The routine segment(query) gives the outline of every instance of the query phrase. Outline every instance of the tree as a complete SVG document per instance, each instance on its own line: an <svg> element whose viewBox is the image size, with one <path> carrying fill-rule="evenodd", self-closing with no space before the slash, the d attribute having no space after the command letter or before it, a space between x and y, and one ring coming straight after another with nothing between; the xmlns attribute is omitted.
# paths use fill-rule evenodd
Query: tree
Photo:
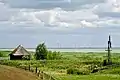
<svg viewBox="0 0 120 80"><path fill-rule="evenodd" d="M47 58L47 51L48 53L47 48L45 44L46 43L41 43L43 44L39 44L36 49L35 58L37 60L43 59L42 60Z"/></svg>

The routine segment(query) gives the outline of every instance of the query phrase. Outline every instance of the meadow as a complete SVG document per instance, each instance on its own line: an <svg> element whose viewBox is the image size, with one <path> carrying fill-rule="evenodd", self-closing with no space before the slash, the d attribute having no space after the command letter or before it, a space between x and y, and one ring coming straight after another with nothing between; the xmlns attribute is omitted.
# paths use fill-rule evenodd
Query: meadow
<svg viewBox="0 0 120 80"><path fill-rule="evenodd" d="M57 80L120 80L120 68L119 64L120 58L120 53L112 53L112 61L113 65L107 66L103 66L103 60L107 58L107 56L106 58L107 53L102 53L96 52L98 53L92 52L86 52L88 53L80 52L61 52L62 57L61 59L51 60L34 60L34 58L31 60L9 60L9 56L3 56L8 58L7 60L2 60L1 59L0 64L11 66L20 67L28 66L29 65L34 68L37 67L42 71L43 71L54 77ZM9 53L9 51L4 51L0 52L5 54L3 55L8 55ZM93 73L92 72L93 70L97 69L99 70Z"/></svg>

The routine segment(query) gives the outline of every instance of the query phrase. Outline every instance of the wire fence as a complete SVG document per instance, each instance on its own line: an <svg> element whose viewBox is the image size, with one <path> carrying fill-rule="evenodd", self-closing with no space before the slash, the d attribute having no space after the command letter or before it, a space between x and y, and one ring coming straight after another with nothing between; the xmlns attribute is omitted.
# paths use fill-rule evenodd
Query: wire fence
<svg viewBox="0 0 120 80"><path fill-rule="evenodd" d="M14 64L13 67L14 67L26 70L27 71L29 71L33 73L37 76L38 76L40 80L56 80L54 77L46 72L39 69L37 68L39 67L33 67L29 65L19 66L15 66ZM12 65L6 64L0 63L2 65L12 66Z"/></svg>
<svg viewBox="0 0 120 80"><path fill-rule="evenodd" d="M22 66L20 67L20 66L16 68L19 68L23 69L27 71L29 71L36 74L41 80L56 80L53 76L47 73L46 72L39 69L37 68L39 67L32 67L29 65L27 66Z"/></svg>

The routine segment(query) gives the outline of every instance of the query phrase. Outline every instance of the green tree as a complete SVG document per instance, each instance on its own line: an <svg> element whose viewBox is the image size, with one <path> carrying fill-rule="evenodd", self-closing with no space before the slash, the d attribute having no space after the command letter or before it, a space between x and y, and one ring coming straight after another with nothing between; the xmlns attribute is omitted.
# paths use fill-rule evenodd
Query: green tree
<svg viewBox="0 0 120 80"><path fill-rule="evenodd" d="M46 43L41 43L43 44L39 44L36 49L35 58L37 60L43 59L42 60L47 58L47 51L48 53L47 48L45 44Z"/></svg>

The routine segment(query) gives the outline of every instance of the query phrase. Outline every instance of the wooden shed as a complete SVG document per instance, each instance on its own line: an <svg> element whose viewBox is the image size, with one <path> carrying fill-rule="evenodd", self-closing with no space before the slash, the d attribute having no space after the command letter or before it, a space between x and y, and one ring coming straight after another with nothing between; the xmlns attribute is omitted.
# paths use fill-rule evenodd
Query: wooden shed
<svg viewBox="0 0 120 80"><path fill-rule="evenodd" d="M30 53L21 45L20 45L12 51L9 55L10 56L10 60L21 60L25 59L30 60Z"/></svg>

